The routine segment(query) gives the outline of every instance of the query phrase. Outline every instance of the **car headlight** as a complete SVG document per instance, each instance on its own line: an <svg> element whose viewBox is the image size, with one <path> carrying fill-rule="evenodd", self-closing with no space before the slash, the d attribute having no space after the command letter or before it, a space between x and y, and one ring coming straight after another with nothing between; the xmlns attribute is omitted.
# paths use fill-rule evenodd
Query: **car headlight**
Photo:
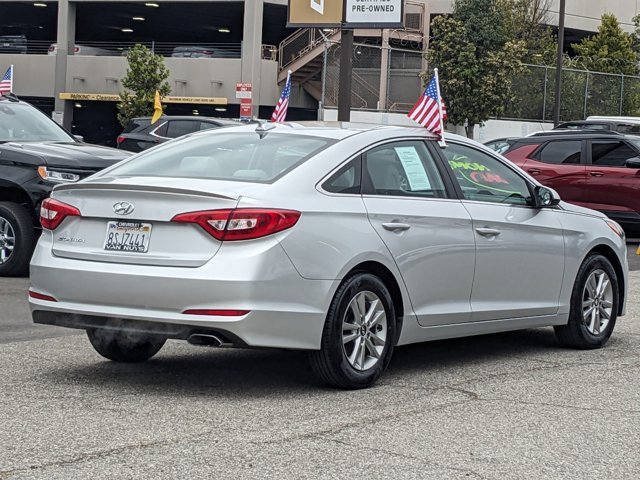
<svg viewBox="0 0 640 480"><path fill-rule="evenodd" d="M604 219L604 220L612 231L617 234L620 238L625 239L625 233L621 226L616 222L610 219Z"/></svg>
<svg viewBox="0 0 640 480"><path fill-rule="evenodd" d="M64 183L77 182L80 178L80 176L76 174L57 170L53 169L49 169L41 165L38 169L38 173L41 178L48 181L58 183Z"/></svg>

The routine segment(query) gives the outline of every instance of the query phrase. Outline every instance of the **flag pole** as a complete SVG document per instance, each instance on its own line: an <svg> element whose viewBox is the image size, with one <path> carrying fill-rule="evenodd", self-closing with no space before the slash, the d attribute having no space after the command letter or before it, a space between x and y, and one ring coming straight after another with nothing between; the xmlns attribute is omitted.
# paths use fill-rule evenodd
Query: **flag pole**
<svg viewBox="0 0 640 480"><path fill-rule="evenodd" d="M8 93L13 93L14 81L15 74L14 69L14 65L12 64L10 65L11 73L11 77L10 92Z"/></svg>
<svg viewBox="0 0 640 480"><path fill-rule="evenodd" d="M447 146L444 136L445 131L444 130L444 122L442 108L442 101L440 91L438 69L434 67L434 74L436 81L437 98L441 130L441 134L439 142L438 142L443 149Z"/></svg>

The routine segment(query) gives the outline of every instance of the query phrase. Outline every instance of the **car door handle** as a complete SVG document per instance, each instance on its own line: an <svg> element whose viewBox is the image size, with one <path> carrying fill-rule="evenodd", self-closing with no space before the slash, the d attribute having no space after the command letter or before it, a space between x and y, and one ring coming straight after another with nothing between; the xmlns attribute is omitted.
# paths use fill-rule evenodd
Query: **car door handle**
<svg viewBox="0 0 640 480"><path fill-rule="evenodd" d="M499 230L485 227L480 227L475 229L477 233L485 237L490 237L499 235L501 233Z"/></svg>
<svg viewBox="0 0 640 480"><path fill-rule="evenodd" d="M391 223L383 223L382 226L385 229L391 231L403 231L407 230L411 228L411 226L407 224L394 222L389 222Z"/></svg>
<svg viewBox="0 0 640 480"><path fill-rule="evenodd" d="M540 170L535 168L532 168L527 170L531 175L537 175L541 174L541 172Z"/></svg>
<svg viewBox="0 0 640 480"><path fill-rule="evenodd" d="M595 177L601 177L605 175L601 172L596 171L592 171L588 173L590 174L588 175Z"/></svg>

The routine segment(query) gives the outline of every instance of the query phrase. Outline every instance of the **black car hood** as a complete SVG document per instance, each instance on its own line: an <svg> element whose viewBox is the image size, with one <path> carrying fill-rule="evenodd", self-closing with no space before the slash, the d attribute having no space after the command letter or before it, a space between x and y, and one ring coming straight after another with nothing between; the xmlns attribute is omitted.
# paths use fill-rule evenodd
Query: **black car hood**
<svg viewBox="0 0 640 480"><path fill-rule="evenodd" d="M131 156L130 152L119 150L113 148L82 143L61 143L57 142L45 143L24 143L13 142L0 144L0 150L11 151L24 155L32 155L41 158L45 165L51 167L63 167L77 169L100 170Z"/></svg>

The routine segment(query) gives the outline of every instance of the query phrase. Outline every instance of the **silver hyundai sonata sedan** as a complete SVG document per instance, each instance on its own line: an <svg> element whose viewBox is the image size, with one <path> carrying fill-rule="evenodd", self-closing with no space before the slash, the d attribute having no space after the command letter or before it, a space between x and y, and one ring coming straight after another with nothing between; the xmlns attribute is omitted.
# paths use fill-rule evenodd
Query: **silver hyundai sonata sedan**
<svg viewBox="0 0 640 480"><path fill-rule="evenodd" d="M245 126L193 134L135 156L78 183L59 185L41 207L43 231L31 263L30 301L34 322L86 330L91 344L103 357L120 362L142 362L158 352L167 339L183 339L193 344L308 349L313 369L324 381L341 388L363 388L375 383L389 363L395 346L409 343L553 325L561 344L579 348L603 347L612 333L617 317L624 314L628 271L624 235L619 225L597 212L561 202L555 191L545 188L496 153L472 141L451 134L444 149L423 129L349 124L289 123Z"/></svg>

